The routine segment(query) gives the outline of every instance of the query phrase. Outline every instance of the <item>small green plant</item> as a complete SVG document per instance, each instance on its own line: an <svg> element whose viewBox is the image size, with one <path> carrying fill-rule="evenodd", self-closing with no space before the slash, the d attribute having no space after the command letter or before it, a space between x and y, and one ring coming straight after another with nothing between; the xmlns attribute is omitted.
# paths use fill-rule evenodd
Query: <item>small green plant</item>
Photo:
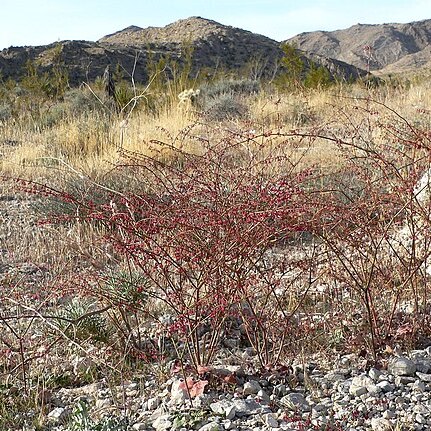
<svg viewBox="0 0 431 431"><path fill-rule="evenodd" d="M203 421L208 413L204 410L192 410L185 412L173 412L173 423L172 428L176 430L185 428L190 429L197 429L201 426Z"/></svg>
<svg viewBox="0 0 431 431"><path fill-rule="evenodd" d="M72 339L83 341L91 339L95 341L107 341L110 333L105 317L99 313L96 307L95 302L88 298L83 299L79 298L73 298L70 302L62 308L58 315L58 321L67 336Z"/></svg>
<svg viewBox="0 0 431 431"><path fill-rule="evenodd" d="M103 418L96 422L89 416L89 407L86 402L81 400L77 405L71 415L69 420L68 429L70 431L127 431L131 429L129 425L130 425L128 418L111 416Z"/></svg>

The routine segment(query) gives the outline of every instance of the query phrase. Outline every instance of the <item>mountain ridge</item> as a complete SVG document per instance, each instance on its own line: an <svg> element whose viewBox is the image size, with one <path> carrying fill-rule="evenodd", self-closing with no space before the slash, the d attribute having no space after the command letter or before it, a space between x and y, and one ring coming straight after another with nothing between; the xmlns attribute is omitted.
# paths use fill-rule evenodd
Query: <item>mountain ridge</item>
<svg viewBox="0 0 431 431"><path fill-rule="evenodd" d="M383 73L390 71L396 73L418 68L418 62L414 60L422 56L420 63L426 65L426 58L431 59L427 50L431 42L431 18L407 23L361 24L356 24L345 29L330 31L317 31L301 33L285 41L294 45L302 50L343 61L360 68L368 68L372 71ZM398 69L395 64L407 56L411 56L400 63Z"/></svg>
<svg viewBox="0 0 431 431"><path fill-rule="evenodd" d="M184 64L187 47L191 48L193 70L215 71L220 69L230 73L236 73L251 65L255 77L274 75L279 67L283 53L280 42L262 35L197 16L193 16L159 27L142 27L134 25L104 36L96 41L65 41L43 46L11 47L0 52L0 67L4 79L9 78L18 79L24 74L26 60L33 60L45 71L51 67L47 53L60 43L62 50L62 56L73 85L101 76L107 65L121 65L126 74L135 69L135 82L145 82L148 78L146 70L148 61L157 61L164 56ZM431 59L431 20L427 19L404 24L357 24L346 29L331 31L319 31L302 33L285 41L296 44L307 68L313 63L324 66L338 79L350 80L367 75L366 69L379 74L386 72L390 73L415 67L425 67ZM368 52L364 50L365 45L373 48Z"/></svg>

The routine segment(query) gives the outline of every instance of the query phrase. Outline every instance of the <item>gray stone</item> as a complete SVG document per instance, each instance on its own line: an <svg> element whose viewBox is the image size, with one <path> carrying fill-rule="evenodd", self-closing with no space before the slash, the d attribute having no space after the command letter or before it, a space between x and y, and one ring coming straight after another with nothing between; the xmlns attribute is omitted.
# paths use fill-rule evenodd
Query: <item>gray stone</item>
<svg viewBox="0 0 431 431"><path fill-rule="evenodd" d="M400 386L404 386L415 382L415 378L414 377L406 376L396 376L395 379L395 385Z"/></svg>
<svg viewBox="0 0 431 431"><path fill-rule="evenodd" d="M226 419L231 420L236 416L236 410L237 412L235 405L231 405L227 407L225 411L225 415Z"/></svg>
<svg viewBox="0 0 431 431"><path fill-rule="evenodd" d="M427 373L430 371L431 367L431 365L429 361L425 359L419 359L415 361L416 366L416 370L422 373Z"/></svg>
<svg viewBox="0 0 431 431"><path fill-rule="evenodd" d="M274 385L273 394L279 397L281 397L285 396L288 392L286 385L282 384L279 384L275 386Z"/></svg>
<svg viewBox="0 0 431 431"><path fill-rule="evenodd" d="M369 372L368 373L369 377L375 381L377 381L382 374L382 372L375 368L370 368Z"/></svg>
<svg viewBox="0 0 431 431"><path fill-rule="evenodd" d="M148 429L148 425L146 423L138 422L139 423L135 423L132 427L133 430L138 431L142 431Z"/></svg>
<svg viewBox="0 0 431 431"><path fill-rule="evenodd" d="M256 394L262 389L260 385L257 381L253 380L250 380L244 384L243 390L243 394L246 396L247 395L251 395Z"/></svg>
<svg viewBox="0 0 431 431"><path fill-rule="evenodd" d="M396 376L413 376L416 371L416 366L414 362L409 359L405 357L393 357L389 362L388 367L388 371L392 374Z"/></svg>
<svg viewBox="0 0 431 431"><path fill-rule="evenodd" d="M271 413L266 413L268 414L263 414L262 417L263 423L267 426L271 428L278 428L279 424L275 414Z"/></svg>
<svg viewBox="0 0 431 431"><path fill-rule="evenodd" d="M199 431L221 431L222 429L221 425L218 423L214 421L213 421L206 424L199 428Z"/></svg>
<svg viewBox="0 0 431 431"><path fill-rule="evenodd" d="M386 393L391 392L393 392L395 389L395 385L392 384L385 380L380 382L375 385L380 388L381 388L382 391Z"/></svg>
<svg viewBox="0 0 431 431"><path fill-rule="evenodd" d="M383 415L382 415L384 419L394 419L396 416L397 415L393 412L389 410L385 410L387 411L383 412Z"/></svg>
<svg viewBox="0 0 431 431"><path fill-rule="evenodd" d="M419 372L416 372L417 377L419 377L422 381L427 382L431 382L431 374L427 374L417 371Z"/></svg>
<svg viewBox="0 0 431 431"><path fill-rule="evenodd" d="M312 409L302 393L290 393L283 397L280 401L280 403L286 407L291 410L295 410L299 409L305 412L308 412Z"/></svg>
<svg viewBox="0 0 431 431"><path fill-rule="evenodd" d="M416 380L413 384L412 386L412 390L418 392L425 392L425 386L424 382L420 380Z"/></svg>
<svg viewBox="0 0 431 431"><path fill-rule="evenodd" d="M254 415L260 413L262 413L262 406L257 403L256 401L249 399L244 400L242 399L235 399L233 402L233 406L235 409L235 415L239 417L250 415Z"/></svg>

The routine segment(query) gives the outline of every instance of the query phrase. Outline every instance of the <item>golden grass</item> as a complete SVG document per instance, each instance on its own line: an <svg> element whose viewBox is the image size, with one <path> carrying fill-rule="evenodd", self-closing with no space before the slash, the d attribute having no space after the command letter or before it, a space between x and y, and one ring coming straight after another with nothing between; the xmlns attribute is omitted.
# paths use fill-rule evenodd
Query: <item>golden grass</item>
<svg viewBox="0 0 431 431"><path fill-rule="evenodd" d="M0 129L0 151L2 155L0 167L3 174L39 179L60 180L59 171L74 169L84 175L96 176L111 168L118 159L120 149L150 154L154 154L158 151L169 151L154 143L159 141L175 145L189 151L200 151L199 142L184 131L199 120L198 114L189 106L180 105L175 102L166 107L157 115L138 109L127 118L114 114L109 115L99 112L90 112L80 115L67 115L50 127L36 127L27 120L3 123ZM386 139L385 125L394 115L380 104L385 104L414 125L425 126L431 119L431 89L427 82L419 80L408 86L403 85L396 87L386 86L370 89L361 84L336 86L328 89L291 94L269 94L265 92L247 98L246 102L249 109L249 118L245 121L240 120L224 126L228 129L245 130L252 128L256 133L271 131L288 132L294 130L314 134L335 135L342 139L348 137L353 128L370 130L369 141ZM318 165L330 168L338 163L336 146L327 140L315 138L310 140L295 139L292 144L292 158L300 159L304 166ZM208 131L203 127L197 133L213 140L219 139L209 126ZM196 127L190 134L197 134Z"/></svg>

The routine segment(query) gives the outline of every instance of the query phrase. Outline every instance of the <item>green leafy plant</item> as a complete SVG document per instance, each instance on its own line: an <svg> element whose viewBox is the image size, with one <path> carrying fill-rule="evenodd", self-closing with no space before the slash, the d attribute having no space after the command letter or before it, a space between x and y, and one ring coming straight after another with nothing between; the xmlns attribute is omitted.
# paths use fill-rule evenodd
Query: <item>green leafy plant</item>
<svg viewBox="0 0 431 431"><path fill-rule="evenodd" d="M67 429L70 431L127 431L131 429L130 426L129 419L124 417L115 417L113 416L105 417L96 422L90 417L88 404L84 401L80 401L70 415Z"/></svg>

